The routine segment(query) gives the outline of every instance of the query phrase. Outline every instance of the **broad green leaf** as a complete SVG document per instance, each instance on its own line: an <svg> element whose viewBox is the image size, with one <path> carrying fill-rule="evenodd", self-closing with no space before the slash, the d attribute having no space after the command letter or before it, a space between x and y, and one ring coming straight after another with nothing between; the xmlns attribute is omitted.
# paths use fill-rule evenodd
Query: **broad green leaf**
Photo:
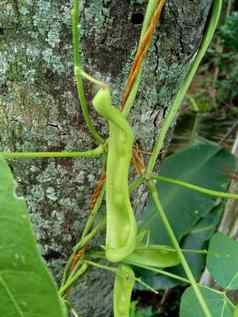
<svg viewBox="0 0 238 317"><path fill-rule="evenodd" d="M223 293L219 293L215 292L211 289L206 288L204 287L200 287L201 292L206 302L213 317L233 317L234 312L234 308L228 298ZM183 294L180 306L180 312L179 316L182 317L204 317L204 314L202 310L195 294L191 286L190 288L189 286Z"/></svg>
<svg viewBox="0 0 238 317"><path fill-rule="evenodd" d="M164 246L152 245L148 245L150 246L139 247L134 250L133 253L123 260L123 262L133 265L143 265L155 267L159 268L163 268L177 265L180 261L175 250L171 250Z"/></svg>
<svg viewBox="0 0 238 317"><path fill-rule="evenodd" d="M62 302L58 295L56 286L39 252L28 215L26 204L23 198L18 197L15 191L16 185L9 168L4 160L0 157L0 251L0 316L9 317L67 317L66 308L62 306Z"/></svg>
<svg viewBox="0 0 238 317"><path fill-rule="evenodd" d="M194 144L190 145L165 159L161 164L160 175L181 180L218 191L226 191L229 182L229 178L224 171L228 170L233 171L235 167L234 157L230 153L214 143L199 138ZM191 231L192 227L202 218L206 216L213 207L217 204L217 200L203 194L189 190L180 186L159 182L157 185L163 207L173 228L175 235L179 241L187 234ZM170 240L154 204L151 198L143 215L142 225L143 229L150 231L151 244L170 244Z"/></svg>
<svg viewBox="0 0 238 317"><path fill-rule="evenodd" d="M209 271L218 284L224 288L229 289L238 289L238 241L233 240L221 233L216 233L211 240L209 246L209 251L207 259L207 266Z"/></svg>

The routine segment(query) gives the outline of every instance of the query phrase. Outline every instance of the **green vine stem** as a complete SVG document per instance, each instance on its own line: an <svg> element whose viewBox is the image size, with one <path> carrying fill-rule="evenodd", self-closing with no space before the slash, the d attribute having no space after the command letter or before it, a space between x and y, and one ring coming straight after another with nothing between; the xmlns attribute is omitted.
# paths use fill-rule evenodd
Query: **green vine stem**
<svg viewBox="0 0 238 317"><path fill-rule="evenodd" d="M89 265L96 267L100 269L106 270L114 273L118 273L118 268L114 267L112 267L105 265L94 262L89 260L85 260L84 262ZM158 291L157 291L148 284L139 278L136 277L134 278L135 282L136 282L140 284L156 294L158 294Z"/></svg>
<svg viewBox="0 0 238 317"><path fill-rule="evenodd" d="M188 284L190 284L190 281L187 279L175 274L159 269L144 265L141 265L138 267L149 270L153 272L161 274L165 276L167 276L179 281L184 282ZM224 296L224 297L229 303L234 309L235 307L235 306L226 295L226 291L220 291L216 289L208 287L208 286L201 284L197 284L202 287L210 290L211 292Z"/></svg>
<svg viewBox="0 0 238 317"><path fill-rule="evenodd" d="M190 95L186 95L187 98L190 103L190 108L191 106L192 111L197 113L200 112L199 106L198 106L196 101L194 97Z"/></svg>
<svg viewBox="0 0 238 317"><path fill-rule="evenodd" d="M100 230L104 229L106 222L105 218L103 216L102 218L98 223L92 230L90 233L89 233L84 237L74 246L74 250L77 252L78 251L88 243Z"/></svg>
<svg viewBox="0 0 238 317"><path fill-rule="evenodd" d="M161 274L180 281L185 283L190 284L190 281L187 279L175 274L168 272L164 270L160 269L145 265L141 264L136 264L136 266L137 266L144 269L157 273Z"/></svg>
<svg viewBox="0 0 238 317"><path fill-rule="evenodd" d="M76 309L71 308L71 312L73 316L74 317L80 317L78 313L74 310Z"/></svg>
<svg viewBox="0 0 238 317"><path fill-rule="evenodd" d="M89 114L88 107L84 91L83 82L81 76L81 68L80 49L80 45L79 22L79 0L73 0L73 4L71 12L72 18L72 30L73 40L74 62L74 70L76 82L77 89L81 107L84 119L89 130L91 134L94 138L96 142L100 144L104 142L103 138L99 135L93 124Z"/></svg>
<svg viewBox="0 0 238 317"><path fill-rule="evenodd" d="M91 150L79 152L0 152L0 156L6 159L28 159L47 158L81 158L83 157L88 158L92 157L91 158L99 156L105 153L105 147L104 145L100 145L96 148Z"/></svg>
<svg viewBox="0 0 238 317"><path fill-rule="evenodd" d="M85 79L93 83L101 88L103 88L107 87L107 84L101 81L96 79L89 74L84 71L85 70L78 68L80 67L76 67L77 72L80 72L81 76Z"/></svg>
<svg viewBox="0 0 238 317"><path fill-rule="evenodd" d="M149 160L145 175L146 175L146 178L149 178L151 174L156 163L157 158L163 146L165 138L169 129L177 114L184 97L187 91L198 68L201 61L205 54L210 43L212 39L218 23L220 17L222 5L222 0L213 0L211 12L211 15L206 32L202 41L201 45L192 62L189 70L184 79L174 100L170 108L166 117L163 122L159 135L157 139L151 156Z"/></svg>
<svg viewBox="0 0 238 317"><path fill-rule="evenodd" d="M160 273L161 274L172 278L186 283L190 285L190 281L187 279L180 276L176 274L171 273L161 269L156 268L152 266L136 263L132 265L134 265L140 268L142 268L156 273ZM88 256L99 259L105 259L105 253L101 251L89 251ZM168 248L168 250L176 250L173 248Z"/></svg>
<svg viewBox="0 0 238 317"><path fill-rule="evenodd" d="M162 176L152 176L152 179L167 183L178 185L189 189L194 191L202 193L210 196L223 198L227 199L231 199L238 200L238 194L216 191L203 187L198 186L181 180L175 179L170 178Z"/></svg>
<svg viewBox="0 0 238 317"><path fill-rule="evenodd" d="M67 281L59 290L59 295L63 297L64 297L64 294L67 289L70 288L73 283L87 271L88 267L89 266L85 263L83 263L83 264L73 277L67 280Z"/></svg>
<svg viewBox="0 0 238 317"><path fill-rule="evenodd" d="M184 270L197 298L206 317L212 317L211 313L209 309L205 300L204 299L195 279L189 266L183 253L175 236L172 228L168 220L165 212L160 202L159 196L155 185L153 181L149 181L147 185L155 204L157 210L164 225L166 229L170 239L173 245L176 250L179 257Z"/></svg>
<svg viewBox="0 0 238 317"><path fill-rule="evenodd" d="M98 211L101 206L103 199L105 191L105 185L104 185L96 201L95 205L92 209L88 218L82 234L82 239L85 238L90 230L95 219L96 215Z"/></svg>
<svg viewBox="0 0 238 317"><path fill-rule="evenodd" d="M131 193L142 184L143 184L144 180L144 177L141 175L139 176L135 179L129 184L129 192Z"/></svg>
<svg viewBox="0 0 238 317"><path fill-rule="evenodd" d="M85 260L85 263L92 266L96 267L100 269L106 270L114 273L117 273L117 269L116 267L112 267L98 263L88 260Z"/></svg>
<svg viewBox="0 0 238 317"><path fill-rule="evenodd" d="M74 246L73 252L70 256L65 266L61 283L61 288L67 283L68 279L71 279L72 277L69 273L73 260L78 251L87 244L88 244L91 239L101 230L106 227L105 226L106 222L104 216L99 222L92 230L91 232L84 237L80 239L78 243Z"/></svg>

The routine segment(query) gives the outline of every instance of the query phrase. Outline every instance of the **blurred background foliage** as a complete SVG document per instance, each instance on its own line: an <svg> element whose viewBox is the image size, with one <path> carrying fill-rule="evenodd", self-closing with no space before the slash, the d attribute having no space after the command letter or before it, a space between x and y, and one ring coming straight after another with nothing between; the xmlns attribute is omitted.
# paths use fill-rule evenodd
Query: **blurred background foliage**
<svg viewBox="0 0 238 317"><path fill-rule="evenodd" d="M170 150L173 152L176 148L185 144L198 135L202 136L219 143L227 148L231 147L238 128L238 2L229 0L224 3L223 15L213 41L193 82L185 99L181 114L177 124L173 146Z"/></svg>

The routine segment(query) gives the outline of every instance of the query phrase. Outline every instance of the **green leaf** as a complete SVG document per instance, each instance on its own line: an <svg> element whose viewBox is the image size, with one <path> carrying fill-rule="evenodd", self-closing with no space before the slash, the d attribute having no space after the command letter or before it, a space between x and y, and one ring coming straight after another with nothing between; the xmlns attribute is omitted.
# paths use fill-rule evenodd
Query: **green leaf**
<svg viewBox="0 0 238 317"><path fill-rule="evenodd" d="M139 247L134 250L133 253L123 260L123 262L133 265L142 265L151 266L157 268L163 268L177 265L180 261L175 250L169 250L166 246L150 245L149 246Z"/></svg>
<svg viewBox="0 0 238 317"><path fill-rule="evenodd" d="M23 198L18 197L15 191L16 185L9 168L4 160L0 157L0 248L1 252L0 261L0 316L9 317L63 317L67 316L65 307L63 307L62 302L58 295L56 286L41 257L34 237L25 202Z"/></svg>
<svg viewBox="0 0 238 317"><path fill-rule="evenodd" d="M223 149L218 145L202 139L198 139L194 144L190 145L165 159L161 165L160 175L185 181L190 183L220 191L226 191L229 182L229 178L225 172L228 168L232 172L235 167L234 157L227 151ZM187 234L191 231L192 227L202 218L206 216L213 207L217 204L217 200L203 194L193 191L187 189L177 185L167 184L159 182L157 186L161 198L161 202L176 236L179 241ZM144 216L142 222L142 227L150 232L150 242L153 244L171 244L170 240L158 214L151 198L144 212Z"/></svg>
<svg viewBox="0 0 238 317"><path fill-rule="evenodd" d="M235 309L234 316L232 317L238 317L238 304Z"/></svg>
<svg viewBox="0 0 238 317"><path fill-rule="evenodd" d="M238 289L238 241L233 240L221 233L216 233L211 240L209 246L209 253L207 259L207 266L209 271L218 284L224 288L229 289Z"/></svg>
<svg viewBox="0 0 238 317"><path fill-rule="evenodd" d="M152 287L157 290L161 289L165 289L172 288L180 284L182 284L183 283L179 281L160 274L150 271L147 269L143 269L139 267L135 267L134 272L135 270L136 276L142 277L140 278L146 283ZM142 290L146 290L146 288L141 285L137 283L135 286L135 289ZM171 270L169 269L165 271L171 272Z"/></svg>
<svg viewBox="0 0 238 317"><path fill-rule="evenodd" d="M212 315L212 316L217 317L233 317L234 309L233 305L231 303L224 293L219 293L212 290L204 287L200 287L200 289ZM193 316L200 317L204 317L204 314L202 310L195 294L192 287L187 288L182 297L180 308L180 312L179 317L189 317Z"/></svg>

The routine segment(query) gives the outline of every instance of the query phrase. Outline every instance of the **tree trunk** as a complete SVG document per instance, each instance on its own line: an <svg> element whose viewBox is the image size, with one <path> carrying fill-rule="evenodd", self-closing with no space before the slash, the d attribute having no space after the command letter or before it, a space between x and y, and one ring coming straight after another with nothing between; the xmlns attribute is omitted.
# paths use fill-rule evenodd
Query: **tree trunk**
<svg viewBox="0 0 238 317"><path fill-rule="evenodd" d="M70 8L72 1L52 0L2 0L0 16L0 138L1 150L20 151L59 151L84 150L95 146L83 121L73 78ZM33 160L16 160L9 162L19 183L19 191L25 195L42 250L42 254L48 262L55 276L59 278L64 263L80 235L89 211L89 198L95 186L96 180L101 171L102 163L101 159L37 159ZM129 117L137 139L145 151L151 150L164 113L176 91L193 55L200 43L212 0L168 0L161 18L161 22L153 39L153 44L146 59L142 81L135 105ZM119 104L121 95L136 49L147 1L139 0L81 0L81 26L83 65L85 69L95 77L110 84L112 88L114 104ZM105 271L93 270L76 286L73 296L73 301L81 317L104 317L112 315L112 298L111 294L113 275ZM107 132L103 121L91 108L91 113L96 126L105 136ZM85 83L88 98L90 101L94 93L91 85Z"/></svg>

